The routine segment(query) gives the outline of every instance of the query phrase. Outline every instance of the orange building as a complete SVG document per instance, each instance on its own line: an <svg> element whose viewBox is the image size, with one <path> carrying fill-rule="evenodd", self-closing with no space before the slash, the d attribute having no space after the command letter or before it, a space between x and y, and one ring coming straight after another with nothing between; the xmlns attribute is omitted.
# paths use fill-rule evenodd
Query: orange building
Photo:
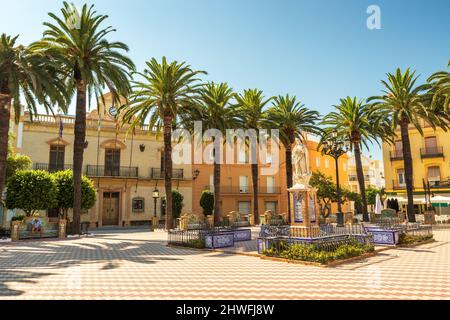
<svg viewBox="0 0 450 320"><path fill-rule="evenodd" d="M251 169L251 165L247 162L237 160L248 160L243 156L235 155L236 159L235 164L223 164L221 167L221 213L225 215L232 211L237 211L243 214L251 214L253 211L253 193ZM280 214L288 211L288 197L286 177L286 172L285 149L281 147L279 155L279 169L276 174L269 176L261 175L261 170L270 165L262 164L259 165L259 193L258 200L260 215L268 210ZM213 166L209 164L194 164L193 169L194 175L193 179L192 198L192 205L193 213L199 214L203 213L199 203L203 190L209 190L213 191ZM331 177L335 180L335 160L331 157L322 155L320 151L317 151L318 142L310 137L306 145L309 151L310 167L312 172L319 171ZM348 187L348 155L344 155L339 161L340 180L343 187ZM344 212L350 209L350 205L346 204L343 207ZM337 205L333 204L333 212L337 212Z"/></svg>

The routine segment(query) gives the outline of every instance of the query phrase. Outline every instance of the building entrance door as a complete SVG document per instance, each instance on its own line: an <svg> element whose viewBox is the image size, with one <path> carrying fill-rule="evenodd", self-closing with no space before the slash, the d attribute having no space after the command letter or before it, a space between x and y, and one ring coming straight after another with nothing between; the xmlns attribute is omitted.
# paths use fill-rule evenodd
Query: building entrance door
<svg viewBox="0 0 450 320"><path fill-rule="evenodd" d="M103 226L119 226L119 216L120 192L105 192L103 195L103 218L102 222Z"/></svg>

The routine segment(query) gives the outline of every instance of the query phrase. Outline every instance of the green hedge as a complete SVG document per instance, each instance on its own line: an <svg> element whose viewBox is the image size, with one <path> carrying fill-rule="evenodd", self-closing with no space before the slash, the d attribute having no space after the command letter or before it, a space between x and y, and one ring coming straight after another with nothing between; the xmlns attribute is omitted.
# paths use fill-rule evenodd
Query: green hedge
<svg viewBox="0 0 450 320"><path fill-rule="evenodd" d="M307 245L299 244L287 245L287 244L276 247L275 246L265 251L264 254L269 256L278 257L291 260L300 260L310 262L316 262L324 264L332 261L348 259L354 257L360 256L366 253L374 252L374 245L364 245L356 242L353 244L345 244L338 247L332 252L318 249L314 244Z"/></svg>

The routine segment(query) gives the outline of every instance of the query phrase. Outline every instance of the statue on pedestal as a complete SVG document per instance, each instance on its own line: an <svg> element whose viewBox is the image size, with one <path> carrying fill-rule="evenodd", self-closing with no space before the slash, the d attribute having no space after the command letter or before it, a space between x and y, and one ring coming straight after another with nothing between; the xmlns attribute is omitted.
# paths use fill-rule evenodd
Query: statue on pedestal
<svg viewBox="0 0 450 320"><path fill-rule="evenodd" d="M309 181L311 177L309 153L307 147L298 140L294 148L292 154L292 160L294 167L294 172L293 176L294 184L300 184L309 185Z"/></svg>

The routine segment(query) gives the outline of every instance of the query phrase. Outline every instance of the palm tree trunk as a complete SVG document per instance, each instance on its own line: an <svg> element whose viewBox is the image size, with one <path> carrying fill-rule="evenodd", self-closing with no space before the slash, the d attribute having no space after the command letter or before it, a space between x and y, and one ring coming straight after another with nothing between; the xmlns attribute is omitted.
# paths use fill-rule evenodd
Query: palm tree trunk
<svg viewBox="0 0 450 320"><path fill-rule="evenodd" d="M414 189L413 182L413 166L412 161L411 148L409 136L409 122L407 119L403 119L400 124L402 140L403 150L404 165L405 175L405 179L407 194L408 203L407 208L408 222L416 222L414 208L413 187Z"/></svg>
<svg viewBox="0 0 450 320"><path fill-rule="evenodd" d="M254 225L259 225L260 223L259 209L258 196L258 163L255 163L251 165L252 174L253 190L253 203L254 201L253 209L254 221Z"/></svg>
<svg viewBox="0 0 450 320"><path fill-rule="evenodd" d="M293 185L293 174L292 155L292 151L291 146L286 146L285 156L286 158L286 173L287 189L290 189ZM288 191L287 195L288 205L288 217L287 219L288 223L291 223L291 209L290 194Z"/></svg>
<svg viewBox="0 0 450 320"><path fill-rule="evenodd" d="M74 143L73 166L74 195L73 216L71 234L75 235L80 234L81 208L81 194L82 172L86 133L86 83L82 80L77 80L76 114L74 132Z"/></svg>
<svg viewBox="0 0 450 320"><path fill-rule="evenodd" d="M214 164L214 170L213 174L214 184L214 225L216 225L221 221L220 202L220 194L221 172L221 165L219 161L215 161Z"/></svg>
<svg viewBox="0 0 450 320"><path fill-rule="evenodd" d="M11 96L8 94L0 94L0 200L3 200L1 196L5 187L6 179L6 173L8 150L8 138L9 130L10 116Z"/></svg>
<svg viewBox="0 0 450 320"><path fill-rule="evenodd" d="M356 167L358 182L360 189L362 201L362 205L363 221L366 222L370 222L370 218L368 214L367 205L367 201L365 185L364 173L362 163L361 154L360 143L359 141L352 143L354 144L354 148Z"/></svg>
<svg viewBox="0 0 450 320"><path fill-rule="evenodd" d="M173 119L172 115L166 114L164 117L164 175L165 183L166 205L166 229L170 231L173 227L172 196L172 169L173 165L172 160L172 129Z"/></svg>

